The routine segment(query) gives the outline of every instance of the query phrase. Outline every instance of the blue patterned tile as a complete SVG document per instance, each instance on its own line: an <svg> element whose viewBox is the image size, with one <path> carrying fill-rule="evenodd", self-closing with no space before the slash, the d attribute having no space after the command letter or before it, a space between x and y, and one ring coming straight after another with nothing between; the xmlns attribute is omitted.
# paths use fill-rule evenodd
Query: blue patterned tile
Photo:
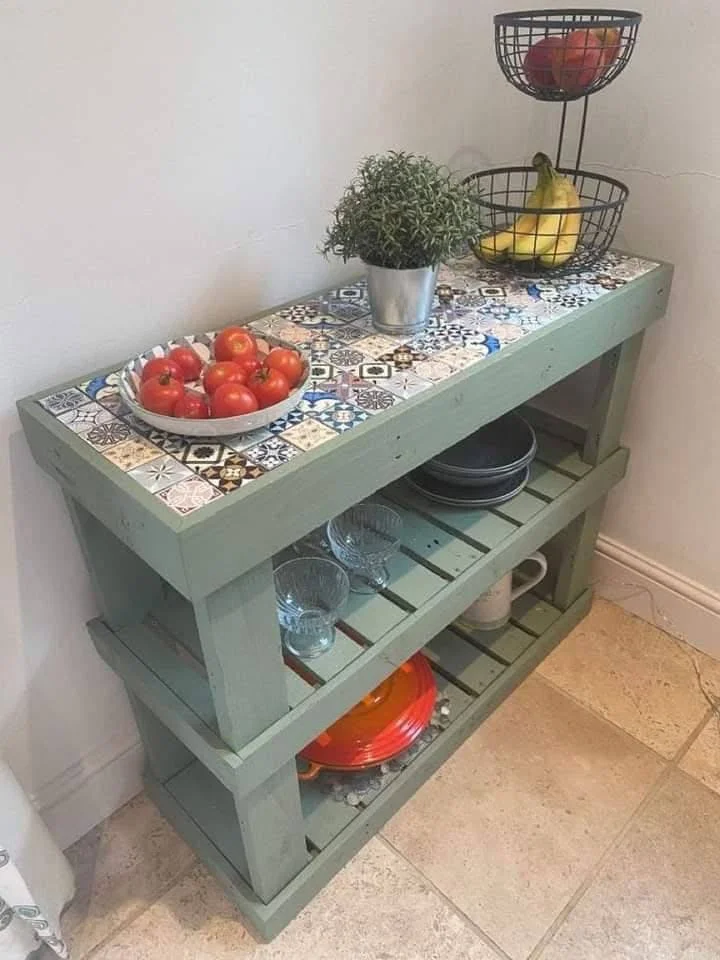
<svg viewBox="0 0 720 960"><path fill-rule="evenodd" d="M369 419L370 415L367 410L364 410L350 402L336 402L321 411L313 413L311 417L330 427L340 434Z"/></svg>
<svg viewBox="0 0 720 960"><path fill-rule="evenodd" d="M305 417L304 412L300 409L294 409L287 415L272 422L267 428L268 433L272 435L277 435L282 433L290 427L302 422Z"/></svg>

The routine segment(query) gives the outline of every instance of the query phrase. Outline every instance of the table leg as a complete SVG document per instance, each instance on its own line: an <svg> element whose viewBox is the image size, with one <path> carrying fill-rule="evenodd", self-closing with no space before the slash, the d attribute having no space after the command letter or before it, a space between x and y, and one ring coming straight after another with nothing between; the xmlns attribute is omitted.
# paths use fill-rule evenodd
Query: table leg
<svg viewBox="0 0 720 960"><path fill-rule="evenodd" d="M206 598L193 603L205 663L215 704L221 736L232 749L238 750L288 711L285 669L277 620L271 562L267 560ZM303 868L308 859L295 763L291 761L283 766L259 788L235 802L252 886L260 899L267 902Z"/></svg>
<svg viewBox="0 0 720 960"><path fill-rule="evenodd" d="M592 412L583 453L583 460L594 465L601 462L619 446L622 428L642 344L644 332L641 332L604 354L601 360L599 379L597 384Z"/></svg>

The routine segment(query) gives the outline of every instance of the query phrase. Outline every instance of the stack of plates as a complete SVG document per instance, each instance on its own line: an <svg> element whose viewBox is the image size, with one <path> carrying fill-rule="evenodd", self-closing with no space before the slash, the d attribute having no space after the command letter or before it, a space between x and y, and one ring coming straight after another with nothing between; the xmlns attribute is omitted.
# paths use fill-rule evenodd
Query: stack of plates
<svg viewBox="0 0 720 960"><path fill-rule="evenodd" d="M482 428L429 461L406 478L411 485L429 499L451 506L488 507L505 502L521 491L528 481L530 465L537 451L537 441L532 427L518 414L510 413Z"/></svg>

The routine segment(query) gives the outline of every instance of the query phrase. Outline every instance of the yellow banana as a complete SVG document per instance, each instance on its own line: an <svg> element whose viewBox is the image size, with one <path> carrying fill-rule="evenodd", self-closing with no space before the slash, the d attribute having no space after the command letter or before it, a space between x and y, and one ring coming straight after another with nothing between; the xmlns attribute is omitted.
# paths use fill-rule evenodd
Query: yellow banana
<svg viewBox="0 0 720 960"><path fill-rule="evenodd" d="M533 166L537 169L539 180L545 184L543 199L543 209L556 212L547 212L535 215L534 229L522 232L516 230L512 244L508 251L510 258L519 261L528 261L542 256L554 246L561 231L563 212L568 206L568 193L566 187L569 181L557 174L546 155L538 152L533 159Z"/></svg>
<svg viewBox="0 0 720 960"><path fill-rule="evenodd" d="M582 221L582 213L568 213L563 216L559 234L555 243L550 249L540 256L540 263L547 267L558 267L566 263L574 253L578 243ZM568 201L567 205L570 209L579 207L581 202L573 183L566 178L561 178L564 182Z"/></svg>
<svg viewBox="0 0 720 960"><path fill-rule="evenodd" d="M513 225L506 230L481 238L474 248L476 255L488 261L493 262L502 259L505 253L513 243L517 234L525 234L534 230L537 222L537 216L529 213L524 213L517 217ZM539 177L537 185L527 204L528 210L543 207L544 191L547 181Z"/></svg>

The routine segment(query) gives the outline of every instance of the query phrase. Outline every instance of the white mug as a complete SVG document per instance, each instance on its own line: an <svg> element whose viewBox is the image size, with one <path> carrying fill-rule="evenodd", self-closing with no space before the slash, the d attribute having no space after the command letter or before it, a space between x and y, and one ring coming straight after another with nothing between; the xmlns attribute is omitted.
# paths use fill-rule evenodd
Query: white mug
<svg viewBox="0 0 720 960"><path fill-rule="evenodd" d="M527 562L531 561L538 564L540 569L537 574L516 587L512 586L513 571L509 572L484 593L462 613L460 620L475 629L484 630L495 630L505 625L510 618L512 602L538 584L547 573L547 561L543 554L536 552L527 558Z"/></svg>

